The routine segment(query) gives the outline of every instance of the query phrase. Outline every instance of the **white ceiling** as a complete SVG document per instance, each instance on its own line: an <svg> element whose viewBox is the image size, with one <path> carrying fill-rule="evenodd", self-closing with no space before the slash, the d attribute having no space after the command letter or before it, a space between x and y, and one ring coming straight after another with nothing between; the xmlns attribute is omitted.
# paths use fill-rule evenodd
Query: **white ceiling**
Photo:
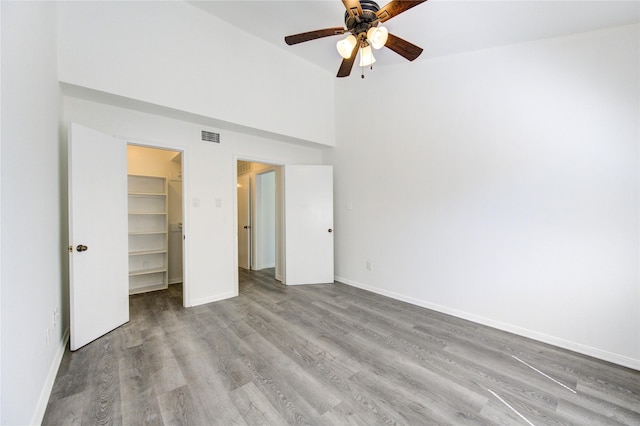
<svg viewBox="0 0 640 426"><path fill-rule="evenodd" d="M511 0L491 1L430 0L388 21L385 25L390 32L423 48L424 52L418 60L468 51L594 30L640 22L640 0L617 1L610 0L594 1L546 1L542 0L532 1ZM291 46L285 44L283 36L319 29L344 25L344 7L341 0L301 0L279 1L268 0L244 1L197 0L189 3L331 72L337 72L341 59L334 45L342 36L329 37ZM376 66L408 63L405 59L385 48L375 52ZM380 7L389 1L380 0Z"/></svg>

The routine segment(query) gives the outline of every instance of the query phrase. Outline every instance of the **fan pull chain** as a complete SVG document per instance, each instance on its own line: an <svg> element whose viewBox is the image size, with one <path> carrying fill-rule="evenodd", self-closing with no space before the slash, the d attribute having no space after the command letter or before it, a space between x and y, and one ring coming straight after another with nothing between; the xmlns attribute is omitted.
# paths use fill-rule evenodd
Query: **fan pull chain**
<svg viewBox="0 0 640 426"><path fill-rule="evenodd" d="M366 67L361 67L361 78L364 79L365 77L364 72L364 68ZM373 64L370 65L370 70L373 70Z"/></svg>

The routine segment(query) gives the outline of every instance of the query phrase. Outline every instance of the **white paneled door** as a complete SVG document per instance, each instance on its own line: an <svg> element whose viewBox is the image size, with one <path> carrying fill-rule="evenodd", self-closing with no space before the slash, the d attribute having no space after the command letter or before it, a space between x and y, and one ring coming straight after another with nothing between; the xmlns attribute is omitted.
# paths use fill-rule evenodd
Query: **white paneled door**
<svg viewBox="0 0 640 426"><path fill-rule="evenodd" d="M70 350L76 350L123 324L129 321L128 288L128 259L127 174L126 141L71 123L68 130L69 143L69 218L70 306Z"/></svg>
<svg viewBox="0 0 640 426"><path fill-rule="evenodd" d="M333 166L284 166L285 222L285 283L289 285L305 284L334 283L333 208Z"/></svg>

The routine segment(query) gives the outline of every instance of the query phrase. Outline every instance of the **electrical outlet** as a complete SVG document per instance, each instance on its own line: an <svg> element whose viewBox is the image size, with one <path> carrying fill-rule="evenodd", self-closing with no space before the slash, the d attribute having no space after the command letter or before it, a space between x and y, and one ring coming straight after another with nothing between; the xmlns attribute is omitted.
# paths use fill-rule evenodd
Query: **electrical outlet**
<svg viewBox="0 0 640 426"><path fill-rule="evenodd" d="M366 266L367 270L372 271L373 269L373 265L371 260L367 260L366 262Z"/></svg>
<svg viewBox="0 0 640 426"><path fill-rule="evenodd" d="M56 329L57 326L59 322L59 308L57 307L55 307L53 311L52 318L53 318L52 325L52 329Z"/></svg>

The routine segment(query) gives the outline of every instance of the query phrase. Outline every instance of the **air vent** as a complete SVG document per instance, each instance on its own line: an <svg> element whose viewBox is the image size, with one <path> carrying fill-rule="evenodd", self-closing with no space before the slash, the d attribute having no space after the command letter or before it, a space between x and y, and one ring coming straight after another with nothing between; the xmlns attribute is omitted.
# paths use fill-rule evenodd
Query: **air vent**
<svg viewBox="0 0 640 426"><path fill-rule="evenodd" d="M218 133L201 130L201 137L202 141L217 143L220 143L220 134Z"/></svg>
<svg viewBox="0 0 640 426"><path fill-rule="evenodd" d="M252 163L239 160L238 159L237 166L237 174L240 175L251 172L252 168Z"/></svg>

